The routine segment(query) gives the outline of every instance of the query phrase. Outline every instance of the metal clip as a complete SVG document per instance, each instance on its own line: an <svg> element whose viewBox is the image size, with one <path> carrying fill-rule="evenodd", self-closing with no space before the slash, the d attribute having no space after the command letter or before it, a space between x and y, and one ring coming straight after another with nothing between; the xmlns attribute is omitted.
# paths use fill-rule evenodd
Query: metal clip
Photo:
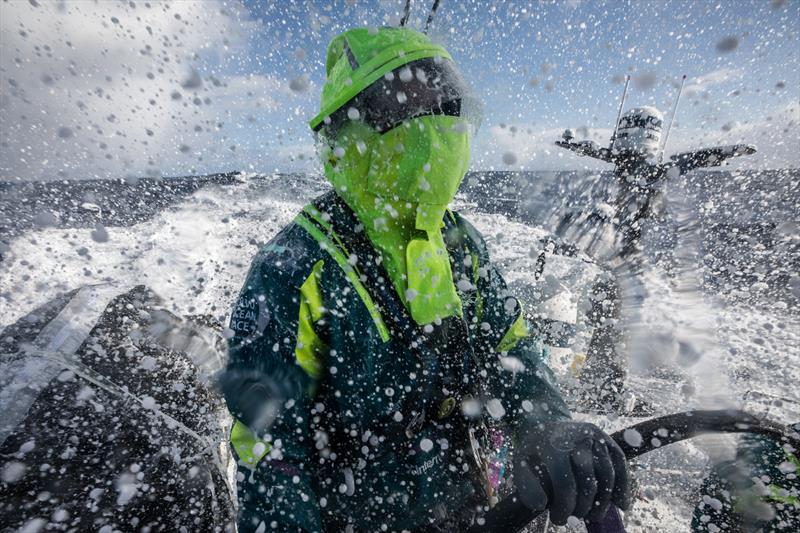
<svg viewBox="0 0 800 533"><path fill-rule="evenodd" d="M405 432L406 436L410 439L414 437L418 432L421 428L425 420L425 408L422 411L414 415L406 428Z"/></svg>

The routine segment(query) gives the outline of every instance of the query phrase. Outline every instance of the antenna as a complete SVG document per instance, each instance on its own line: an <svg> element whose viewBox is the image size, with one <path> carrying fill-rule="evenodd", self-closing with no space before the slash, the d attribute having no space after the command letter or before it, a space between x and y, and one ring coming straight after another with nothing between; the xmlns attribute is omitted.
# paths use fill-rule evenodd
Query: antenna
<svg viewBox="0 0 800 533"><path fill-rule="evenodd" d="M427 18L424 28L423 33L427 34L428 29L430 24L431 23L433 18L440 3L440 0L434 0L431 10Z"/></svg>
<svg viewBox="0 0 800 533"><path fill-rule="evenodd" d="M399 26L404 27L407 22L409 17L410 11L410 7L411 0L406 0L404 8L404 11L403 16L400 21Z"/></svg>
<svg viewBox="0 0 800 533"><path fill-rule="evenodd" d="M673 125L677 110L678 105L687 76L683 75L681 83L674 104L672 113L669 124L665 133L664 140L658 161L660 165L663 160L664 155L672 125Z"/></svg>
<svg viewBox="0 0 800 533"><path fill-rule="evenodd" d="M613 132L611 138L609 147L609 151L613 150L613 146L615 142L620 119L622 114L630 80L630 75L626 75L624 87L622 96Z"/></svg>

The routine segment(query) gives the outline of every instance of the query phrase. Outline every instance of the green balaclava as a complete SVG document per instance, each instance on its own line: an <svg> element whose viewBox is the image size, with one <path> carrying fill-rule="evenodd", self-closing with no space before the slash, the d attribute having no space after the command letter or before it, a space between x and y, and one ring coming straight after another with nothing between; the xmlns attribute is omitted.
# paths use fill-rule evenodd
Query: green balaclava
<svg viewBox="0 0 800 533"><path fill-rule="evenodd" d="M379 250L392 283L417 324L427 324L462 312L441 230L447 207L452 200L468 167L470 141L477 114L465 112L474 102L447 52L420 33L407 28L383 28L377 30L353 29L335 38L328 47L326 66L327 80L323 89L321 111L311 122L311 127L320 134L321 155L327 177L339 195L357 215L373 245Z"/></svg>

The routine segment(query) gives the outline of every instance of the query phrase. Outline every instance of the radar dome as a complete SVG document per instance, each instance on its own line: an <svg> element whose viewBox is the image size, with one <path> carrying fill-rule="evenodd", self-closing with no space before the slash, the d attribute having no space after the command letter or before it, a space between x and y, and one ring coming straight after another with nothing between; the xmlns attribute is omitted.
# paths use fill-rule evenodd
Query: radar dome
<svg viewBox="0 0 800 533"><path fill-rule="evenodd" d="M624 113L620 119L614 144L614 151L622 153L626 152L639 154L648 157L656 157L660 149L663 114L657 109L650 106L633 108Z"/></svg>

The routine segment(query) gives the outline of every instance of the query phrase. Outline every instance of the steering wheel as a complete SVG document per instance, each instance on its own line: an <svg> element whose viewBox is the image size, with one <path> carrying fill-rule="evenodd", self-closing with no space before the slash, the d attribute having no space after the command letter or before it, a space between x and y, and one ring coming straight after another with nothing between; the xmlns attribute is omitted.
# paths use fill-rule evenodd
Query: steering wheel
<svg viewBox="0 0 800 533"><path fill-rule="evenodd" d="M800 438L797 433L780 424L760 419L748 413L738 410L694 410L668 415L644 421L609 435L620 447L628 460L650 452L658 448L704 434L715 433L748 433L762 435L778 441L789 443L796 449L800 449ZM473 525L467 533L487 533L501 531L505 533L515 533L520 531L544 511L533 512L523 504L516 493L512 493L503 499L483 516L482 524ZM634 446L624 439L625 432L633 430L643 436L638 446Z"/></svg>

